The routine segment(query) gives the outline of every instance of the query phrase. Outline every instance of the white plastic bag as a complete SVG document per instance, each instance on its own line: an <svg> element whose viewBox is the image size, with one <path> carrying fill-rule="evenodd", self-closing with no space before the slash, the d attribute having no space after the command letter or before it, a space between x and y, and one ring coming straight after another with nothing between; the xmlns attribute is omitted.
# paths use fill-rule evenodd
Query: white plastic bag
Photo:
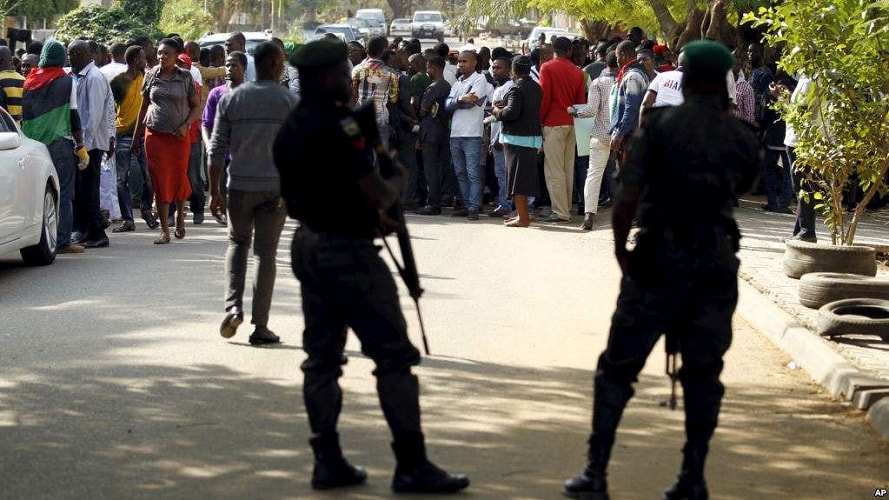
<svg viewBox="0 0 889 500"><path fill-rule="evenodd" d="M121 219L121 215L117 192L117 173L115 159L115 155L112 154L110 158L103 156L100 169L101 174L100 181L100 206L102 210L107 210L109 214L109 220Z"/></svg>

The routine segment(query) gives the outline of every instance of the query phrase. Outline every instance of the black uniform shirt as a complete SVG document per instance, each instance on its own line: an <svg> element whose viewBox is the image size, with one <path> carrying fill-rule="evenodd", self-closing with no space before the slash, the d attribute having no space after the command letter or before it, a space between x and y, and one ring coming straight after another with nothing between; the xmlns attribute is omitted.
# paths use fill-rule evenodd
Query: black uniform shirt
<svg viewBox="0 0 889 500"><path fill-rule="evenodd" d="M694 231L709 227L735 228L733 209L737 194L747 191L759 167L759 144L753 135L739 120L720 108L718 97L690 96L682 105L653 110L647 115L643 127L637 130L630 144L626 165L622 166L619 176L620 182L638 185L640 189L638 220L640 227L687 229Z"/></svg>
<svg viewBox="0 0 889 500"><path fill-rule="evenodd" d="M373 238L377 231L379 213L365 201L357 181L373 171L372 152L351 112L345 108L314 102L310 99L303 98L281 127L274 145L274 158L281 177L281 192L287 204L288 214L316 232L363 238Z"/></svg>

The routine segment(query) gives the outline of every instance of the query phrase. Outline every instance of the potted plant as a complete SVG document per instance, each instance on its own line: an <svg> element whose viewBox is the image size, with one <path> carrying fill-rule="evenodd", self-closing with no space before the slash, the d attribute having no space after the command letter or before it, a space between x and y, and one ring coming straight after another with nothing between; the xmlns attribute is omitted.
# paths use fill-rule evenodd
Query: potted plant
<svg viewBox="0 0 889 500"><path fill-rule="evenodd" d="M856 228L868 204L878 193L885 194L887 190L886 178L889 167L889 13L883 3L866 0L786 0L745 16L744 21L764 30L763 40L771 45L785 48L778 65L790 75L804 75L812 80L811 90L791 101L788 94L777 102L783 119L798 133L796 172L806 172L815 192L800 194L814 197L815 209L821 212L830 231L832 245L844 255L831 259L842 264L856 253L853 244ZM844 195L858 187L865 193L856 202L850 218L844 206ZM794 244L794 248L821 247L812 251L827 252L826 245ZM876 273L875 254L871 248L865 258L874 261L866 267ZM837 272L855 272L846 269Z"/></svg>

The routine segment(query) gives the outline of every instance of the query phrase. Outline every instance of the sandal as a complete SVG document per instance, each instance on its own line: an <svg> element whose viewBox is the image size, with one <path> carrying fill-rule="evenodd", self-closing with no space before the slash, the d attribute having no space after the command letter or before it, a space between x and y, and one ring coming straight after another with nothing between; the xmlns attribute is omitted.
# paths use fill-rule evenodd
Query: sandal
<svg viewBox="0 0 889 500"><path fill-rule="evenodd" d="M178 239L183 239L186 233L185 226L185 220L184 222L185 215L184 211L178 211L176 218L176 228L174 232L174 236Z"/></svg>
<svg viewBox="0 0 889 500"><path fill-rule="evenodd" d="M156 239L153 244L166 244L170 243L170 239L169 232L162 232L160 238Z"/></svg>
<svg viewBox="0 0 889 500"><path fill-rule="evenodd" d="M521 222L517 217L516 219L508 221L505 225L507 227L519 227L526 228L530 226L530 222Z"/></svg>
<svg viewBox="0 0 889 500"><path fill-rule="evenodd" d="M185 237L186 231L184 227L177 227L174 232L174 234L175 238L179 239L183 239Z"/></svg>

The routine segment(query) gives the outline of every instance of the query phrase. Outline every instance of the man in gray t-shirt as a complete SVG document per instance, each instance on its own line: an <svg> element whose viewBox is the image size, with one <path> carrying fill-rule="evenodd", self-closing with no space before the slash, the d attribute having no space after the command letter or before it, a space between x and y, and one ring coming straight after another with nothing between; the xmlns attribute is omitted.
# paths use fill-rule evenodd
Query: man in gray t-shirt
<svg viewBox="0 0 889 500"><path fill-rule="evenodd" d="M281 340L267 327L276 273L276 250L286 216L286 210L280 194L280 178L272 156L272 146L278 130L296 104L298 99L278 83L284 67L284 52L274 42L263 42L254 51L257 80L239 86L221 98L218 104L208 153L210 173L211 211L220 207L219 181L226 151L230 151L231 161L229 165L227 207L229 238L225 264L226 286L225 308L226 314L220 328L221 336L231 338L243 320L243 300L249 251L252 239L255 245L256 269L251 321L256 327L249 340L252 345L276 344Z"/></svg>

